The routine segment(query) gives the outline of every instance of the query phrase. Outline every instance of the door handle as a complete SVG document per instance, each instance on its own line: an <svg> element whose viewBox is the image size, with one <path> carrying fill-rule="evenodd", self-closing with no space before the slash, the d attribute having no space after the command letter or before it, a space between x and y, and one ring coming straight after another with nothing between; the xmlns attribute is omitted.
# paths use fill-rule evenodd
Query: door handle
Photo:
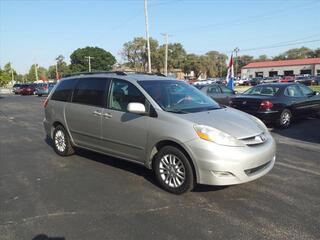
<svg viewBox="0 0 320 240"><path fill-rule="evenodd" d="M108 113L104 113L101 115L105 118L112 118L112 114Z"/></svg>
<svg viewBox="0 0 320 240"><path fill-rule="evenodd" d="M103 115L102 114L100 111L96 110L93 112L93 115L99 116Z"/></svg>

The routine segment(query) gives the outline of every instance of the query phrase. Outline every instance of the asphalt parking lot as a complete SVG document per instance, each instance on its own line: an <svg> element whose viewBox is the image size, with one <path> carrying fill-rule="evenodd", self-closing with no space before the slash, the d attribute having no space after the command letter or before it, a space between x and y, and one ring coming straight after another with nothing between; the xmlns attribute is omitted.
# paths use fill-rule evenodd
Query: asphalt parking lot
<svg viewBox="0 0 320 240"><path fill-rule="evenodd" d="M277 161L273 170L267 175L253 182L235 186L226 187L198 186L194 191L181 196L172 195L159 188L150 171L140 166L113 158L82 150L75 155L67 158L60 157L54 153L50 141L46 139L42 124L43 115L42 106L43 97L27 96L0 95L0 239L57 239L61 240L78 239L320 239L320 120L311 118L297 121L289 130L273 130L273 135L278 142Z"/></svg>

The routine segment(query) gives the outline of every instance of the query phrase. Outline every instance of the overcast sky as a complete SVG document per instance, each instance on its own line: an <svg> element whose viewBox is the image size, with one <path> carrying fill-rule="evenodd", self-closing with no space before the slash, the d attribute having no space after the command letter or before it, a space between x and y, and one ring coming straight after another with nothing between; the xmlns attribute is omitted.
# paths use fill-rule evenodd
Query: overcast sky
<svg viewBox="0 0 320 240"><path fill-rule="evenodd" d="M264 54L274 56L290 48L305 46L312 48L320 47L320 42L315 40L320 40L320 0L149 0L150 36L158 40L161 45L163 41L162 33L167 32L171 34L169 42L181 42L188 52L202 54L211 50L217 50L229 54L232 49L238 47L242 50L250 49L239 53L257 56ZM122 61L119 53L123 44L137 36L145 36L144 7L143 0L0 0L0 62L1 66L10 60L17 71L23 73L27 72L31 64L35 62L45 67L53 64L55 58L60 54L64 55L68 62L70 54L76 49L88 46L97 46L105 49L115 55L118 61ZM251 50L260 47L265 49ZM272 47L281 45L283 47Z"/></svg>

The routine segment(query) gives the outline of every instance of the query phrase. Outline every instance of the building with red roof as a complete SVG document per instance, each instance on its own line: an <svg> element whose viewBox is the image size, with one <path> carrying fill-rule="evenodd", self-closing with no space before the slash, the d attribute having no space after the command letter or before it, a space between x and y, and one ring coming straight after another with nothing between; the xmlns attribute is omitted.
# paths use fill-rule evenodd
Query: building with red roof
<svg viewBox="0 0 320 240"><path fill-rule="evenodd" d="M320 58L307 58L305 59L284 60L274 61L252 62L248 64L241 69L241 75L243 78L254 77L264 77L283 76L287 76L302 75L306 74L311 75L320 75Z"/></svg>

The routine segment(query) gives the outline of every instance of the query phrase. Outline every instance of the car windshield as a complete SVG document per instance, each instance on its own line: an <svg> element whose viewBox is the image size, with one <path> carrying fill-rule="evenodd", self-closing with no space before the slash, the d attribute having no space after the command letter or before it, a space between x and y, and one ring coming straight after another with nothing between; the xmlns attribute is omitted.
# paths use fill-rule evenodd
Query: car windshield
<svg viewBox="0 0 320 240"><path fill-rule="evenodd" d="M140 81L138 82L144 89L158 104L163 110L170 112L181 113L185 113L198 112L212 110L221 108L218 103L211 99L194 87L183 82L184 81L166 80L156 80L152 81Z"/></svg>
<svg viewBox="0 0 320 240"><path fill-rule="evenodd" d="M273 96L278 92L279 88L280 87L272 86L265 86L261 85L263 86L256 86L249 89L244 92L243 94L248 95L262 95Z"/></svg>

